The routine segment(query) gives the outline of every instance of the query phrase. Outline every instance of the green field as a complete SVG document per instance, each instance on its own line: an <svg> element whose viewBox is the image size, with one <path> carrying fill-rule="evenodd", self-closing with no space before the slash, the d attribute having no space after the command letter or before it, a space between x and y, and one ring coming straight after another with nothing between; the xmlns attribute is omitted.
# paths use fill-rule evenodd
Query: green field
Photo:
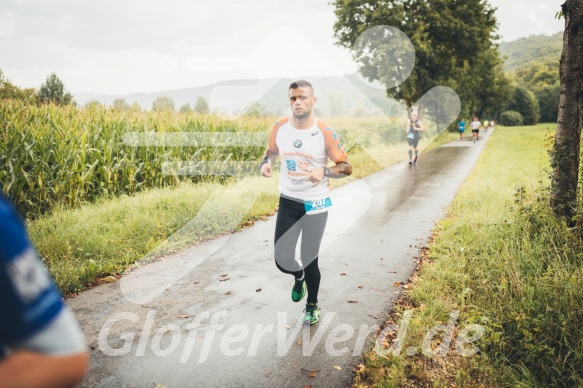
<svg viewBox="0 0 583 388"><path fill-rule="evenodd" d="M583 292L581 286L583 246L579 235L560 224L551 216L547 191L549 134L552 125L540 125L533 127L498 127L491 137L475 168L463 185L449 209L447 218L438 224L435 237L422 270L395 312L397 319L407 310L413 311L404 348L419 345L430 327L447 322L450 312L460 310L457 329L476 323L485 328L484 336L476 343L482 352L470 357L460 357L452 344L446 357L418 355L411 357L405 355L381 357L372 352L366 357L364 370L357 375L357 385L389 387L406 386L519 386L581 386L583 382Z"/></svg>

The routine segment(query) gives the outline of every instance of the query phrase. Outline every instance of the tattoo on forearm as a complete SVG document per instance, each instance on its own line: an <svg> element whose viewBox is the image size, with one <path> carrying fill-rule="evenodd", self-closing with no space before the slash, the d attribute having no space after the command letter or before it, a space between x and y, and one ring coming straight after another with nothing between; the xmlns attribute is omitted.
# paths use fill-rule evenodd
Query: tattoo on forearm
<svg viewBox="0 0 583 388"><path fill-rule="evenodd" d="M348 163L343 161L336 165L336 166L329 168L330 173L329 176L331 178L343 178L348 176L352 174L352 166Z"/></svg>

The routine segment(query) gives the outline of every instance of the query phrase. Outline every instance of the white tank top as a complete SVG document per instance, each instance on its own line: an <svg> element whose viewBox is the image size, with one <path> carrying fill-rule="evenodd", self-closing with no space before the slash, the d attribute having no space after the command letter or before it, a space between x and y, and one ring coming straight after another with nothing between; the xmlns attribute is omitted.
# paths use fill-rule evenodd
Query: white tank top
<svg viewBox="0 0 583 388"><path fill-rule="evenodd" d="M310 169L322 168L327 165L327 158L330 158L336 165L347 157L342 147L338 136L334 129L325 123L316 119L314 126L308 129L297 129L292 126L289 117L280 119L274 123L271 130L268 150L273 153L279 153L282 159L279 186L280 192L284 195L305 201L322 199L328 197L330 192L329 180L326 176L318 185L314 186L312 182L306 180Z"/></svg>

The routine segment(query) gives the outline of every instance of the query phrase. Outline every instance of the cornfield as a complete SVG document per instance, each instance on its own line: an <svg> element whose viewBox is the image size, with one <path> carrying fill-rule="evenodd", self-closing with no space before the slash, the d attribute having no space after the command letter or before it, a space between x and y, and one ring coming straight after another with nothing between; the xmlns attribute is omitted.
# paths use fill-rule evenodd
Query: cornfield
<svg viewBox="0 0 583 388"><path fill-rule="evenodd" d="M129 132L230 132L247 131L264 132L266 145L271 119L246 117L236 120L229 120L210 115L118 111L102 108L80 109L70 106L43 105L37 106L15 101L1 101L0 106L0 137L0 186L25 218L34 218L49 211L59 204L69 207L77 206L84 201L92 201L99 197L135 193L146 188L172 186L183 180L215 179L201 176L165 175L160 168L164 162L181 161L227 161L232 160L259 161L265 146L238 147L227 142L217 147L171 146L162 145L143 147L136 147L124 144L123 135Z"/></svg>
<svg viewBox="0 0 583 388"><path fill-rule="evenodd" d="M25 218L34 219L58 206L75 207L103 196L130 195L148 188L174 186L184 180L194 181L220 179L220 173L226 163L242 161L259 163L266 144L273 118L242 117L235 120L229 120L212 115L178 114L171 112L137 112L108 109L98 106L80 109L73 106L31 105L19 101L3 100L0 104L0 137L0 187ZM156 134L178 132L202 132L211 133L228 132L230 137L235 132L256 132L260 138L254 145L238 146L236 142L225 138L218 144L199 146L191 142L184 145L159 144L150 146L133 146L124 141L124 135L131 133ZM376 118L358 119L342 118L330 120L342 137L344 146L347 150L355 144L365 145L386 140L386 133L394 131L385 119ZM166 163L178 161L199 163L210 161L216 162L217 174L207 170L204 175L186 175L164 172L162 166Z"/></svg>

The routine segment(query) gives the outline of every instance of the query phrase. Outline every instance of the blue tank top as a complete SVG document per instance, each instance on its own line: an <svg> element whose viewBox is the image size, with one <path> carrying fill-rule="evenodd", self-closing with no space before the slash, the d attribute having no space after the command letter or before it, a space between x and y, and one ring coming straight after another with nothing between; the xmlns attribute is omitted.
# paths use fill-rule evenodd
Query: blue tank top
<svg viewBox="0 0 583 388"><path fill-rule="evenodd" d="M59 293L28 239L24 224L14 209L4 197L0 195L0 360L5 356L4 350L7 345L17 343L26 339L35 334L51 322L62 311L63 303Z"/></svg>

